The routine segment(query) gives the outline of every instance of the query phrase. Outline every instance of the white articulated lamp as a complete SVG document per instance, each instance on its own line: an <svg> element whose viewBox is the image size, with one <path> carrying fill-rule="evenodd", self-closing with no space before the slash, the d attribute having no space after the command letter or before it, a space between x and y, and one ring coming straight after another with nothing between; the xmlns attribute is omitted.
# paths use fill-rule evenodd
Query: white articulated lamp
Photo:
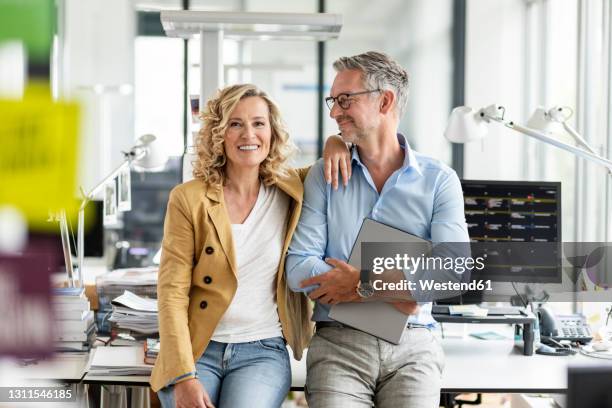
<svg viewBox="0 0 612 408"><path fill-rule="evenodd" d="M598 155L578 133L567 124L568 114L568 108L555 107L549 110L538 107L526 126L520 125L511 120L505 119L505 107L497 105L490 105L478 110L465 106L455 107L451 113L447 127L444 134L446 139L454 143L466 143L484 138L487 133L487 125L492 121L500 123L511 129L574 154L579 157L606 167L612 175L612 161ZM562 126L584 149L557 140L544 132L549 132L556 126Z"/></svg>
<svg viewBox="0 0 612 408"><path fill-rule="evenodd" d="M82 191L83 196L78 215L77 242L78 272L78 277L71 276L73 271L68 271L68 278L71 286L75 286L75 281L82 285L83 274L84 244L84 214L86 205L101 191L108 181L112 180L120 174L125 169L132 167L138 171L154 172L163 169L169 158L156 142L156 136L149 134L145 134L138 139L138 143L132 147L127 152L123 152L123 162L87 193Z"/></svg>

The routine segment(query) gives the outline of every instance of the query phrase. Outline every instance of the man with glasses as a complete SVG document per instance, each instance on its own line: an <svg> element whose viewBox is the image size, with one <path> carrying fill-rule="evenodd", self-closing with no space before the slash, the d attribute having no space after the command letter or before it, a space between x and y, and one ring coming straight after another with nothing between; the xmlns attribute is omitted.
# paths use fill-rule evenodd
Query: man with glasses
<svg viewBox="0 0 612 408"><path fill-rule="evenodd" d="M325 182L322 161L317 161L305 180L304 203L299 223L290 246L286 264L287 281L292 290L306 292L316 303L313 317L317 329L308 351L306 391L309 408L347 407L438 407L444 351L430 329L436 324L431 315L431 303L408 300L390 302L399 310L410 315L409 322L400 344L394 345L364 332L344 326L328 317L330 305L345 302L358 302L371 295L362 284L359 271L346 263L363 219L367 217L434 242L464 242L469 240L464 215L463 197L459 180L455 172L437 160L420 154L411 149L405 137L397 132L400 120L406 106L408 93L408 74L398 63L383 53L369 52L355 56L339 58L333 65L337 73L329 96L325 101L346 142L353 142L352 161L352 176L348 185L335 190ZM423 135L427 137L443 137L439 135Z"/></svg>

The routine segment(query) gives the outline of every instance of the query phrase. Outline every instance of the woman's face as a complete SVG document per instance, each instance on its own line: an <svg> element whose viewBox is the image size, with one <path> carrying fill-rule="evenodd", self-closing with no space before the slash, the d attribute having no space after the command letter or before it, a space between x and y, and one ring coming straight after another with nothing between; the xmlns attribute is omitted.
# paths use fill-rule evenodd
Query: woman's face
<svg viewBox="0 0 612 408"><path fill-rule="evenodd" d="M229 117L224 143L228 165L236 169L242 168L243 169L258 167L267 157L270 149L271 137L272 132L269 117L270 116L268 106L264 99L256 96L241 99Z"/></svg>

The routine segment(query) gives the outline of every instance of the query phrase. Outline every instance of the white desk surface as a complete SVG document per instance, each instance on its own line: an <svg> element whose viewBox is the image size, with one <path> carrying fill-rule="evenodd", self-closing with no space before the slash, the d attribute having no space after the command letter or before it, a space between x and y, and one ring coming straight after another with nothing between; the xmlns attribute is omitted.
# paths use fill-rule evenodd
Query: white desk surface
<svg viewBox="0 0 612 408"><path fill-rule="evenodd" d="M442 385L442 390L448 392L540 392L565 392L567 385L567 367L570 362L579 362L596 360L581 355L569 356L548 356L538 355L526 356L522 354L522 350L514 347L513 340L481 340L473 338L466 339L443 339L442 343L446 357Z"/></svg>
<svg viewBox="0 0 612 408"><path fill-rule="evenodd" d="M567 365L593 365L612 364L612 361L592 358L581 355L563 357L536 355L524 356L521 350L514 347L514 342L510 338L502 340L481 340L470 337L462 339L454 338L441 339L446 357L442 385L442 392L535 392L564 393L567 387ZM138 386L148 386L149 376L95 376L86 374L83 378L87 358L80 356L65 356L61 359L31 367L21 367L30 379L56 379L80 381L81 377L84 383L99 383ZM306 375L306 352L300 362L291 359L292 373L292 388L303 389ZM469 325L470 331L481 331L492 327L487 325ZM507 329L498 331L508 334Z"/></svg>
<svg viewBox="0 0 612 408"><path fill-rule="evenodd" d="M16 363L11 363L11 370L7 370L15 375L10 377L5 380L15 380L19 379L28 380L56 381L69 382L79 382L83 378L89 357L89 353L58 353L52 359L36 361L25 366L19 365Z"/></svg>

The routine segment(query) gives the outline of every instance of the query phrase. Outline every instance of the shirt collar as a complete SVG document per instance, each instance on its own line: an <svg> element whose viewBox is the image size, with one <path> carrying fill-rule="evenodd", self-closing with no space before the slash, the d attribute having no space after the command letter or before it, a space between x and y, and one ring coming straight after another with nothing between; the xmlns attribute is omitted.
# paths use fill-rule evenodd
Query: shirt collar
<svg viewBox="0 0 612 408"><path fill-rule="evenodd" d="M422 176L422 172L420 167L416 159L414 152L411 148L405 136L400 133L397 134L398 141L401 147L405 150L404 161L401 168L402 172L406 171L410 168L414 168L417 173ZM359 155L358 150L354 144L352 151L352 160L356 161L360 166L365 167L365 166L360 159Z"/></svg>

